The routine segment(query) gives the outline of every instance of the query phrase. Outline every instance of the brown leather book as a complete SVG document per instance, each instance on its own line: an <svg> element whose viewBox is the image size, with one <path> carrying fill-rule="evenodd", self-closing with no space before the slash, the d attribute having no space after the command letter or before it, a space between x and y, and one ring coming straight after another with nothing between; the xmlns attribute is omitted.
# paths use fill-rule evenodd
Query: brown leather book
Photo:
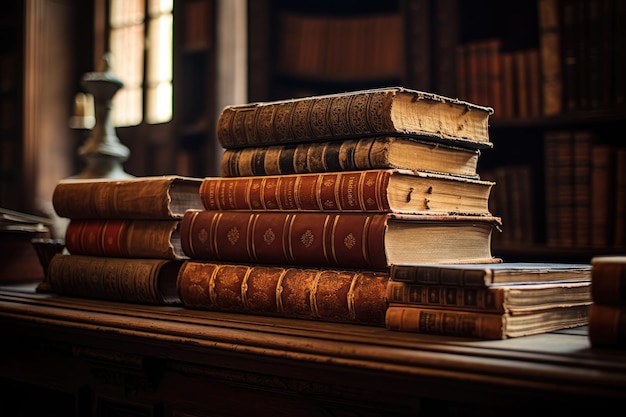
<svg viewBox="0 0 626 417"><path fill-rule="evenodd" d="M338 322L348 322L383 326L387 304L385 296L387 282L389 278L388 273L371 271L291 267L272 265L254 265L188 260L183 265L179 273L177 285L181 300L185 307L196 309Z"/></svg>
<svg viewBox="0 0 626 417"><path fill-rule="evenodd" d="M71 219L67 227L65 235L65 245L69 253L85 255L136 258L183 259L186 257L180 245L179 226L181 220L131 220L109 219Z"/></svg>
<svg viewBox="0 0 626 417"><path fill-rule="evenodd" d="M588 305L548 309L526 314L492 313L421 307L415 306L390 305L386 314L386 327L390 330L447 336L464 337L480 339L503 339L543 333L585 325L588 323Z"/></svg>
<svg viewBox="0 0 626 417"><path fill-rule="evenodd" d="M176 287L176 280L182 262L178 261L159 259L122 258L58 254L52 258L48 267L48 280L53 292L63 295L134 303L159 305L168 304L181 304Z"/></svg>
<svg viewBox="0 0 626 417"><path fill-rule="evenodd" d="M493 228L500 224L500 218L488 216L418 215L405 215L382 213L265 212L204 210L189 210L184 214L180 230L181 242L184 253L192 259L232 262L244 262L304 266L321 266L370 269L385 269L392 264L404 264L426 262L456 263L465 262L493 262L490 245Z"/></svg>
<svg viewBox="0 0 626 417"><path fill-rule="evenodd" d="M451 213L485 215L489 214L488 203L492 182L438 174L392 169L388 170L371 170L266 176L252 176L227 178L217 177L206 177L199 190L205 208L212 210L249 210L313 212L317 211L334 212L358 212L435 213L444 214Z"/></svg>
<svg viewBox="0 0 626 417"><path fill-rule="evenodd" d="M609 347L613 348L626 349L626 305L608 305L593 303L589 308L588 338L590 343L594 347Z"/></svg>
<svg viewBox="0 0 626 417"><path fill-rule="evenodd" d="M457 144L473 148L489 148L494 145L490 142L488 123L494 109L448 97L399 87L384 88L315 96L294 99L226 106L219 115L217 123L217 139L224 149L342 139L378 135L394 135L419 137L439 142Z"/></svg>
<svg viewBox="0 0 626 417"><path fill-rule="evenodd" d="M225 150L220 160L220 172L222 177L277 175L303 173L395 168L444 173L478 178L477 169L479 150L450 146L400 137L382 136L374 137L305 143L294 145L282 145L264 146Z"/></svg>
<svg viewBox="0 0 626 417"><path fill-rule="evenodd" d="M605 255L593 257L591 261L592 271L592 293L593 301L600 304L621 306L626 306L626 255Z"/></svg>
<svg viewBox="0 0 626 417"><path fill-rule="evenodd" d="M196 178L177 176L155 176L151 177L139 177L127 179L64 179L58 182L54 190L52 200L54 209L60 217L79 219L96 218L119 219L180 219L187 208L203 208L198 194L201 178Z"/></svg>
<svg viewBox="0 0 626 417"><path fill-rule="evenodd" d="M387 287L387 299L391 305L411 305L415 306L468 311L475 311L497 313L526 314L552 308L591 305L590 281L567 282L559 281L548 283L523 283L485 287L481 288L438 285L424 285L390 281Z"/></svg>

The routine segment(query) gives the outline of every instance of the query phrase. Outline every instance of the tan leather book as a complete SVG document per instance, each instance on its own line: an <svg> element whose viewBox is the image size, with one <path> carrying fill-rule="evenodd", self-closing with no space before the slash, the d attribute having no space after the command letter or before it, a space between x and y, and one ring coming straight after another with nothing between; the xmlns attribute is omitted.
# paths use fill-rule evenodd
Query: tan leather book
<svg viewBox="0 0 626 417"><path fill-rule="evenodd" d="M315 96L269 102L261 102L226 106L219 115L217 123L217 139L224 148L236 148L340 139L379 135L396 135L418 137L444 143L457 144L473 148L489 148L494 145L490 142L488 123L494 109L435 94L399 87L384 88Z"/></svg>
<svg viewBox="0 0 626 417"><path fill-rule="evenodd" d="M126 179L64 179L58 182L53 192L52 201L56 213L61 217L80 219L95 218L120 219L180 219L187 208L203 208L198 193L201 182L200 178L176 176L149 176Z"/></svg>

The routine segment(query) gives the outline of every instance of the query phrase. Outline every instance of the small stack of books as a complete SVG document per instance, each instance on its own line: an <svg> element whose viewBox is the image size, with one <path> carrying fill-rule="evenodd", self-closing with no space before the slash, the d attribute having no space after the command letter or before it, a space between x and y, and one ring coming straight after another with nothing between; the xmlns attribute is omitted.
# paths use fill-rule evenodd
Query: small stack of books
<svg viewBox="0 0 626 417"><path fill-rule="evenodd" d="M390 265L423 263L496 263L501 261L492 256L490 244L493 231L500 226L500 219L489 212L488 201L493 182L480 180L476 170L480 150L490 148L488 121L493 109L438 95L397 87L393 87L225 107L217 122L217 138L225 149L221 162L221 177L204 178L200 191L204 209L186 211L181 224L182 249L190 258L181 269L178 285L182 303L191 308L363 323L384 326L387 306L386 293Z"/></svg>
<svg viewBox="0 0 626 417"><path fill-rule="evenodd" d="M149 304L181 304L176 289L176 280L183 260L187 258L180 245L179 225L186 209L203 207L198 194L201 179L177 176L157 176L125 179L67 179L59 181L53 193L53 206L58 216L70 219L65 234L65 253L55 255L48 264L47 279L52 291L65 295Z"/></svg>
<svg viewBox="0 0 626 417"><path fill-rule="evenodd" d="M591 266L587 264L533 263L503 263L499 264L415 265L396 265L391 267L391 275L387 295L389 306L386 317L386 325L389 329L408 332L489 339L504 339L587 325L588 310L591 300Z"/></svg>
<svg viewBox="0 0 626 417"><path fill-rule="evenodd" d="M592 258L591 262L592 270L592 297L593 303L590 307L588 336L592 347L602 347L626 349L626 255L606 255Z"/></svg>

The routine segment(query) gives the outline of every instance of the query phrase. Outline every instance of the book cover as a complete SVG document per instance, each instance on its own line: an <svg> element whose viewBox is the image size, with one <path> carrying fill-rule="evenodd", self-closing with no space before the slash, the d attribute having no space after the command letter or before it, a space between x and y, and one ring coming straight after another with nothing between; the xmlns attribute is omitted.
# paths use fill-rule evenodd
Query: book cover
<svg viewBox="0 0 626 417"><path fill-rule="evenodd" d="M482 287L415 284L391 280L387 285L387 298L390 305L413 305L422 307L447 308L455 310L518 314L524 314L532 312L555 308L587 305L591 304L590 281L582 281L572 282L556 281L549 283L524 283L497 285Z"/></svg>
<svg viewBox="0 0 626 417"><path fill-rule="evenodd" d="M433 264L429 263L410 265L392 265L390 269L391 280L424 285L439 285L469 287L488 287L493 285L531 283L535 284L560 281L577 282L589 282L591 278L591 265L587 264L555 263L545 262L503 262L491 264Z"/></svg>
<svg viewBox="0 0 626 417"><path fill-rule="evenodd" d="M449 146L400 137L379 136L373 137L304 143L295 145L276 145L224 150L220 163L220 176L225 177L296 174L303 173L395 168L444 173L463 176L478 178L477 169L479 150Z"/></svg>
<svg viewBox="0 0 626 417"><path fill-rule="evenodd" d="M152 177L139 177L127 179L63 179L58 182L53 192L52 201L54 209L58 216L77 219L99 218L116 219L181 219L185 210L189 208L203 208L198 192L201 182L200 178L176 176L156 176Z"/></svg>
<svg viewBox="0 0 626 417"><path fill-rule="evenodd" d="M592 271L592 293L593 301L600 304L611 305L621 305L626 306L626 255L607 255L593 257L591 261Z"/></svg>
<svg viewBox="0 0 626 417"><path fill-rule="evenodd" d="M67 227L65 235L65 245L70 254L134 258L186 259L181 246L179 230L180 220L140 220L98 219L71 219Z"/></svg>
<svg viewBox="0 0 626 417"><path fill-rule="evenodd" d="M488 203L492 182L465 178L455 176L394 169L396 170L383 170L341 171L336 172L305 174L291 174L268 176L224 177L206 177L199 190L205 208L211 210L242 210L316 212L389 212L413 214L460 214L489 215Z"/></svg>
<svg viewBox="0 0 626 417"><path fill-rule="evenodd" d="M542 101L542 111L544 115L549 116L556 115L562 113L563 82L562 78L560 22L559 0L538 0L539 26L539 40L540 58Z"/></svg>
<svg viewBox="0 0 626 417"><path fill-rule="evenodd" d="M425 334L494 340L511 338L543 333L580 326L588 324L588 317L589 305L549 309L525 314L493 313L475 312L410 306L390 305L386 314L386 327L390 330Z"/></svg>
<svg viewBox="0 0 626 417"><path fill-rule="evenodd" d="M61 254L57 254L50 261L48 268L48 280L53 292L63 295L135 303L161 305L172 304L181 304L176 287L176 281L182 261L159 259L121 258Z"/></svg>
<svg viewBox="0 0 626 417"><path fill-rule="evenodd" d="M308 266L322 266L369 269L386 269L389 265L425 262L457 263L464 262L496 262L491 253L490 241L493 230L500 223L500 219L492 216L414 215L404 215L385 213L262 212L205 210L193 211L185 212L180 229L181 242L184 253L192 259L219 261Z"/></svg>
<svg viewBox="0 0 626 417"><path fill-rule="evenodd" d="M206 261L188 260L183 264L178 277L177 285L181 300L185 307L195 309L253 314L325 321L356 323L383 326L387 305L386 296L386 287L389 277L387 272L381 272L318 268L308 268L268 265L217 263Z"/></svg>
<svg viewBox="0 0 626 417"><path fill-rule="evenodd" d="M491 148L488 125L489 117L493 112L491 108L435 94L399 87L391 87L275 101L226 106L219 115L217 123L217 139L224 149L255 146L284 144L379 135L404 135L475 148Z"/></svg>

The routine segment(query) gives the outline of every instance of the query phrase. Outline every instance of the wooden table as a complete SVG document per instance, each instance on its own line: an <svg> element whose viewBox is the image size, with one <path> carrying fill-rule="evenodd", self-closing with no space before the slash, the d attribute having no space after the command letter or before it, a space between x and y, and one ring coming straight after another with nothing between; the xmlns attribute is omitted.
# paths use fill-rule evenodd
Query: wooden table
<svg viewBox="0 0 626 417"><path fill-rule="evenodd" d="M291 416L498 415L543 415L547 409L558 410L559 415L595 415L626 404L626 351L590 348L585 327L507 340L489 341L399 333L376 327L198 311L177 307L157 307L64 297L34 292L32 286L0 288L0 327L2 334L0 369L0 415L153 416Z"/></svg>

